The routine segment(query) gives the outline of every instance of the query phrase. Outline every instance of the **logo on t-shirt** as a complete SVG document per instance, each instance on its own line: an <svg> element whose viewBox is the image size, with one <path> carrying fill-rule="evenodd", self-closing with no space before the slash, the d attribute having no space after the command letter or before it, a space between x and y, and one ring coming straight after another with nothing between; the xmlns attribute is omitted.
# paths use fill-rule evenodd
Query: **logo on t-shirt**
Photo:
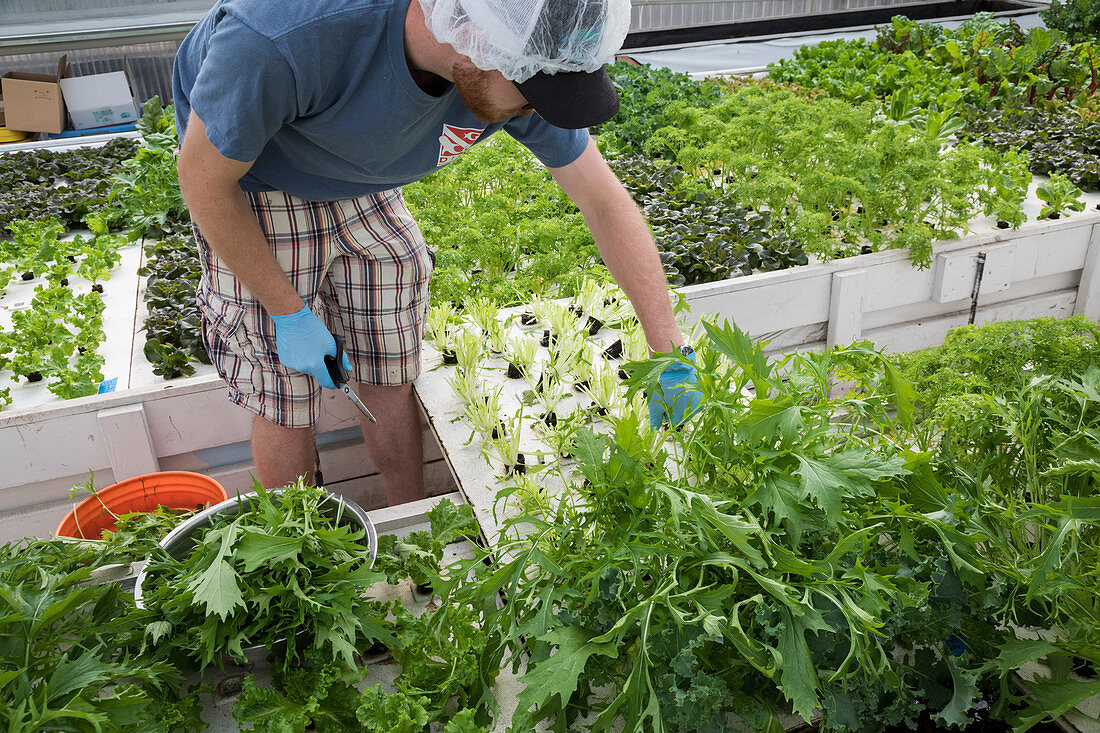
<svg viewBox="0 0 1100 733"><path fill-rule="evenodd" d="M484 128L463 128L444 124L442 133L439 139L440 143L440 148L437 166L443 166L458 156L473 144L484 130Z"/></svg>

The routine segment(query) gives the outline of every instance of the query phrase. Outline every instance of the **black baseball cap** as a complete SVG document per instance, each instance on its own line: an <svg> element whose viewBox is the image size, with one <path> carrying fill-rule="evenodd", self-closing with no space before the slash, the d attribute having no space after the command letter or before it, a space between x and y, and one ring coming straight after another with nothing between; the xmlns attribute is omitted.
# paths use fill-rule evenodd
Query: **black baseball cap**
<svg viewBox="0 0 1100 733"><path fill-rule="evenodd" d="M593 72L564 72L552 73L540 72L522 82L513 82L527 100L530 107L549 123L559 128L572 129L584 128L600 124L609 120L618 112L620 105L618 95L605 66Z"/></svg>

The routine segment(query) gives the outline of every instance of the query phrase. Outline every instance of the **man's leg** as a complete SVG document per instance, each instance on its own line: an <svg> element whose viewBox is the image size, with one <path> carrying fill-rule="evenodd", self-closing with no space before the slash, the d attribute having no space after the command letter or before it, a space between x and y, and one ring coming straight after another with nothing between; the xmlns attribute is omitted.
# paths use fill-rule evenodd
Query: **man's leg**
<svg viewBox="0 0 1100 733"><path fill-rule="evenodd" d="M279 488L305 476L311 483L317 480L315 443L312 427L318 416L321 398L319 385L308 376L286 369L278 359L273 324L268 314L212 250L198 229L194 229L203 277L197 292L197 303L201 312L204 341L216 370L229 387L230 401L254 413L250 441L258 479L265 488ZM248 193L249 203L274 254L305 303L319 310L318 293L327 267L340 244L333 237L327 213L330 204L302 200L281 192Z"/></svg>
<svg viewBox="0 0 1100 733"><path fill-rule="evenodd" d="M313 428L289 428L278 425L256 414L253 420L251 439L252 452L259 480L266 489L280 488L294 482L303 475L308 483L314 483L316 465L316 449Z"/></svg>
<svg viewBox="0 0 1100 733"><path fill-rule="evenodd" d="M418 407L411 385L420 373L421 346L429 302L429 283L433 266L431 254L404 203L399 188L358 198L333 202L344 254L332 261L320 294L330 331L344 337L345 349L353 365L351 377L362 399L378 420L378 424L363 424L364 441L380 473L385 496L390 506L424 498L422 433Z"/></svg>
<svg viewBox="0 0 1100 733"><path fill-rule="evenodd" d="M397 386L358 385L358 393L377 420L377 424L370 423L365 417L361 417L364 440L371 455L381 474L383 490L390 506L424 498L423 456L422 433L419 411L411 384Z"/></svg>

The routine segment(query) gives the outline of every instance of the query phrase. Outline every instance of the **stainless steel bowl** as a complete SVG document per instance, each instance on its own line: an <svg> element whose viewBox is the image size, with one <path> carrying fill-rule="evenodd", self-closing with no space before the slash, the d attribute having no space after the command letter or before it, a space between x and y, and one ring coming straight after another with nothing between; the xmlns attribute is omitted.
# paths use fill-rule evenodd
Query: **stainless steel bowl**
<svg viewBox="0 0 1100 733"><path fill-rule="evenodd" d="M215 515L232 516L249 507L252 499L257 496L257 492L249 492L210 507L194 515L179 525L163 538L159 544L176 560L181 560L194 549L201 530L211 526ZM376 530L368 516L356 503L330 492L320 506L320 510L328 517L338 519L341 526L349 525L365 532L361 541L369 548L371 566L376 558L378 543ZM143 586L146 576L146 562L137 576L134 591L135 605L143 609ZM277 489L269 493L278 497L284 490Z"/></svg>

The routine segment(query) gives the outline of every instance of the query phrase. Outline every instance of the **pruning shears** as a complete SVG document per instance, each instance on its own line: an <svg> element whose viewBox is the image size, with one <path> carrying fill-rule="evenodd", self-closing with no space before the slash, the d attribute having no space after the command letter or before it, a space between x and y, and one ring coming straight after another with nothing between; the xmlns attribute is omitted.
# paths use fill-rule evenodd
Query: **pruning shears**
<svg viewBox="0 0 1100 733"><path fill-rule="evenodd" d="M344 358L343 338L338 335L334 335L336 346L336 356L325 356L324 361L329 374L337 388L344 393L371 422L377 424L376 419L354 391L348 384L348 372L343 368Z"/></svg>

